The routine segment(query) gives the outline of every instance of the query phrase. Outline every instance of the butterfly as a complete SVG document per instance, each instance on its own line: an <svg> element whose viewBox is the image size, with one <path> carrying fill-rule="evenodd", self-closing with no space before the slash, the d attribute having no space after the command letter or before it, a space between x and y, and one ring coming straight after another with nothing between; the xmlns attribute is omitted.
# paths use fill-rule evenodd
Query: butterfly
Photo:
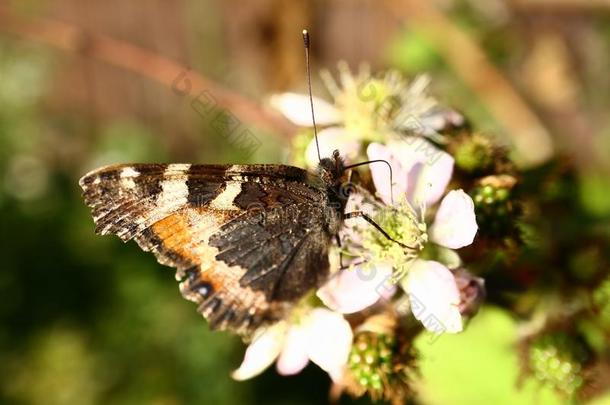
<svg viewBox="0 0 610 405"><path fill-rule="evenodd" d="M258 327L281 319L295 302L313 288L319 287L328 277L329 269L328 249L332 238L341 228L346 198L339 192L345 172L343 161L336 153L332 158L322 159L315 174L296 167L272 164L258 165L216 165L160 164L115 165L98 169L84 176L80 181L86 203L92 210L97 234L116 234L124 241L135 240L144 251L152 252L160 263L177 268L176 275L183 296L196 303L212 328L229 328L241 333L246 333Z"/></svg>
<svg viewBox="0 0 610 405"><path fill-rule="evenodd" d="M348 169L359 165L346 166L337 150L330 158L321 158L316 172L279 164L235 165L149 164L121 164L100 168L85 175L80 181L85 203L91 208L98 235L115 234L124 241L135 240L144 251L152 252L161 264L174 267L182 296L195 302L212 329L230 329L246 337L261 326L275 322L285 317L295 303L313 289L321 286L329 277L329 248L347 218L361 216L378 228L387 238L392 239L369 218L360 212L346 213ZM304 32L309 80L309 36Z"/></svg>

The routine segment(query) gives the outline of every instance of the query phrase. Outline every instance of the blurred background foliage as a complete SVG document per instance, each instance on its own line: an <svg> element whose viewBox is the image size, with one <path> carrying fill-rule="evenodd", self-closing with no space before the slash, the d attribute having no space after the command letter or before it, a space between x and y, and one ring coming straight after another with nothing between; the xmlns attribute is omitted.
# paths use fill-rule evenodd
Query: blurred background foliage
<svg viewBox="0 0 610 405"><path fill-rule="evenodd" d="M347 60L353 68L366 61L376 69L392 67L411 75L426 71L432 75L434 91L441 100L463 111L480 131L498 134L507 145L532 136L517 125L524 120L551 135L555 149L578 168L578 176L566 188L607 238L610 221L610 113L610 4L602 0L437 0L432 2L355 0L171 1L4 1L0 1L0 227L1 231L0 318L0 402L15 404L245 404L326 403L329 385L326 375L311 365L299 377L279 378L272 369L253 381L237 384L228 375L240 362L244 346L227 333L211 333L191 303L182 300L171 272L132 244L124 245L116 238L94 236L92 221L80 198L79 177L99 165L122 162L177 162L236 163L285 161L290 138L287 124L265 109L256 126L244 119L240 125L251 130L263 145L252 154L246 153L191 105L193 94L180 94L169 86L182 70L161 69L155 78L150 75L158 60L141 61L126 69L120 62L131 60L126 43L202 75L244 98L262 104L272 92L305 89L300 29L309 26L314 40L314 67L334 69L338 60ZM443 337L433 344L422 338L418 343L421 353L420 401L425 404L526 403L561 403L559 396L535 383L518 384L517 323L505 310L489 305L462 335ZM98 46L98 38L111 38L113 46ZM314 92L324 94L317 76Z"/></svg>

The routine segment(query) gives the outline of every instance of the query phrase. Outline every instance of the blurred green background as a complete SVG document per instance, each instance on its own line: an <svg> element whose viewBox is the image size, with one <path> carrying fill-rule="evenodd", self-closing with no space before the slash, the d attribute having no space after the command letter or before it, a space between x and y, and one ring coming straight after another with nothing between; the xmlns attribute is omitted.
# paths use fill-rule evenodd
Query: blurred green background
<svg viewBox="0 0 610 405"><path fill-rule="evenodd" d="M281 378L272 369L255 380L237 384L228 375L240 363L244 348L238 339L226 333L211 333L193 305L181 298L172 274L131 243L124 246L117 238L94 236L92 218L80 198L78 179L87 171L104 164L124 162L184 162L217 163L283 162L290 142L291 126L262 106L270 93L306 88L300 30L308 26L313 36L314 69L335 67L338 60L347 60L353 68L365 60L377 69L393 67L409 75L424 71L431 73L438 98L463 111L479 129L500 134L508 145L529 137L522 121L551 136L556 149L570 154L581 174L581 197L592 213L609 213L607 193L610 146L610 5L603 1L538 0L346 1L237 1L152 0L147 2L97 1L0 1L0 227L1 231L0 318L0 402L14 404L310 404L327 402L329 381L323 372L311 365L300 376ZM423 338L418 344L421 350L420 402L427 404L466 404L561 403L554 394L531 382L518 387L519 369L515 350L516 322L498 308L486 307L463 335L443 337L432 345ZM253 152L237 145L211 122L218 110L202 115L191 106L196 93L180 94L170 84L185 68L216 83L211 93L221 102L227 88L236 93L229 97L256 110L248 116L248 107L227 110L240 116L240 129L249 129L262 144ZM317 76L314 92L324 95ZM212 88L204 82L199 90Z"/></svg>

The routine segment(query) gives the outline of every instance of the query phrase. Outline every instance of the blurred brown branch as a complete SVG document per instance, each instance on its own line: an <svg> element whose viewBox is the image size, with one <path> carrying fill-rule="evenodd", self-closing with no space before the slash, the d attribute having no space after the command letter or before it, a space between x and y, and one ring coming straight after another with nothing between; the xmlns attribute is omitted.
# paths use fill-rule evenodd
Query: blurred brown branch
<svg viewBox="0 0 610 405"><path fill-rule="evenodd" d="M523 166L530 166L542 163L552 155L553 151L552 141L548 132L541 122L514 88L494 66L476 42L462 29L441 12L431 1L407 0L386 0L386 4L393 13L408 22L409 26L424 33L434 43L435 47L467 85L473 89L509 137L517 153L516 157Z"/></svg>
<svg viewBox="0 0 610 405"><path fill-rule="evenodd" d="M519 10L546 10L554 12L591 12L610 11L610 0L588 0L584 1L580 0L509 0L508 3L513 8Z"/></svg>
<svg viewBox="0 0 610 405"><path fill-rule="evenodd" d="M231 90L224 87L196 72L191 71L185 66L155 53L123 41L87 32L81 28L51 19L31 18L25 19L10 12L6 6L0 6L0 30L33 41L39 42L62 50L79 54L132 71L170 88L180 74L187 71L193 93L198 95L203 89L213 94L218 106L227 110L244 121L252 124L262 129L288 136L294 134L296 127L278 113L264 108L257 103Z"/></svg>

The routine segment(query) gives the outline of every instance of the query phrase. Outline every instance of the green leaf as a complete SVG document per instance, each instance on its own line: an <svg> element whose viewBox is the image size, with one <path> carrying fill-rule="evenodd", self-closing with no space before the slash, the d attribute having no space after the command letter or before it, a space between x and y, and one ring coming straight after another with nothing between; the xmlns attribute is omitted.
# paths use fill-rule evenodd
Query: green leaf
<svg viewBox="0 0 610 405"><path fill-rule="evenodd" d="M491 403L498 405L529 404L558 404L563 403L561 398L548 388L543 387L533 380L525 379L521 388L518 387L520 369L516 343L517 337L517 323L505 311L492 307L484 307L481 311L471 322L463 333L455 335L443 335L434 341L429 334L421 335L416 342L416 346L420 352L420 367L422 375L418 383L418 390L423 403L428 404L449 404L453 405L483 403Z"/></svg>

